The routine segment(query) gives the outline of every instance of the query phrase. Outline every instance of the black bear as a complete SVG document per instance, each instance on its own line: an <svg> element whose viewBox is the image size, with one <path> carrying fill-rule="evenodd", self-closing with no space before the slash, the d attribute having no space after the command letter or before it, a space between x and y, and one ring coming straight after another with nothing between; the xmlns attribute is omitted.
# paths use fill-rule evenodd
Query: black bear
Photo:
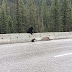
<svg viewBox="0 0 72 72"><path fill-rule="evenodd" d="M31 40L31 42L35 42L37 40L35 38Z"/></svg>
<svg viewBox="0 0 72 72"><path fill-rule="evenodd" d="M33 27L30 27L27 31L27 33L31 33L30 34L34 33Z"/></svg>

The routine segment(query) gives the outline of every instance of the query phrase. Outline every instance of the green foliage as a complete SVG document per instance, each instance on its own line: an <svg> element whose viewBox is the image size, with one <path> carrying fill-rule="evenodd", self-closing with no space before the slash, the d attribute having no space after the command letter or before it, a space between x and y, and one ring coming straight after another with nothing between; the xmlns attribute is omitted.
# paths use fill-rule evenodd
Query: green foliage
<svg viewBox="0 0 72 72"><path fill-rule="evenodd" d="M72 0L0 0L0 34L13 33L22 33L26 32L26 31L31 25L35 30L37 32L57 32L61 31L59 32L64 31L64 32L67 31L72 31Z"/></svg>
<svg viewBox="0 0 72 72"><path fill-rule="evenodd" d="M43 20L42 18L43 22L42 20L43 31L49 31L49 6L48 8L46 0L43 0L42 5L42 10L41 8L42 11L42 15L41 13Z"/></svg>
<svg viewBox="0 0 72 72"><path fill-rule="evenodd" d="M28 11L27 9L28 17L28 24L29 22L28 26L30 27L31 26L35 28L36 30L37 20L37 10L36 5L34 1L35 0L27 0L27 5Z"/></svg>
<svg viewBox="0 0 72 72"><path fill-rule="evenodd" d="M57 32L55 31L60 31L59 26L60 28L60 8L59 1L58 0L54 0L54 1L51 6L50 13L50 27L51 31Z"/></svg>
<svg viewBox="0 0 72 72"><path fill-rule="evenodd" d="M66 31L70 31L71 23L71 13L70 2L67 0L63 0L61 10L61 16L62 24L61 22L64 33Z"/></svg>

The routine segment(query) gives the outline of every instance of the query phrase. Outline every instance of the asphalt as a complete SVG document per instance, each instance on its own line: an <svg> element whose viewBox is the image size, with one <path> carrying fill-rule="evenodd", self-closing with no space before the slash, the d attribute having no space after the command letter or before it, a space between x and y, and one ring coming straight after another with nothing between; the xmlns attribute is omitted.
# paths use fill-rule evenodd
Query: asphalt
<svg viewBox="0 0 72 72"><path fill-rule="evenodd" d="M0 45L0 72L72 72L72 39L62 39L60 40L41 41L34 42L24 43L20 43L10 44L6 44Z"/></svg>

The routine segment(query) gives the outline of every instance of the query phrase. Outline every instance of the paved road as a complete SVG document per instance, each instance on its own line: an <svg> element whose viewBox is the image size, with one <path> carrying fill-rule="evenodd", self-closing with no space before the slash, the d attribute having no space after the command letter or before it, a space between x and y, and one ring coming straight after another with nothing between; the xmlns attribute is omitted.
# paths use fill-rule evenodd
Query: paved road
<svg viewBox="0 0 72 72"><path fill-rule="evenodd" d="M0 45L0 72L72 72L72 39L60 39L62 40L58 40L44 41L40 42L26 43L22 43L10 44Z"/></svg>

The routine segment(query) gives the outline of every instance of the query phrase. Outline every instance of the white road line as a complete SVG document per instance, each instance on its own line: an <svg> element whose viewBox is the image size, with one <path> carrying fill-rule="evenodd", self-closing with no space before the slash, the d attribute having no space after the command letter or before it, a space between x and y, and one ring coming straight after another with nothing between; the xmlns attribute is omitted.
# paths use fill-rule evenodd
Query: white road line
<svg viewBox="0 0 72 72"><path fill-rule="evenodd" d="M72 53L65 53L67 54L63 54L54 56L55 58L60 57L71 55L72 55Z"/></svg>

